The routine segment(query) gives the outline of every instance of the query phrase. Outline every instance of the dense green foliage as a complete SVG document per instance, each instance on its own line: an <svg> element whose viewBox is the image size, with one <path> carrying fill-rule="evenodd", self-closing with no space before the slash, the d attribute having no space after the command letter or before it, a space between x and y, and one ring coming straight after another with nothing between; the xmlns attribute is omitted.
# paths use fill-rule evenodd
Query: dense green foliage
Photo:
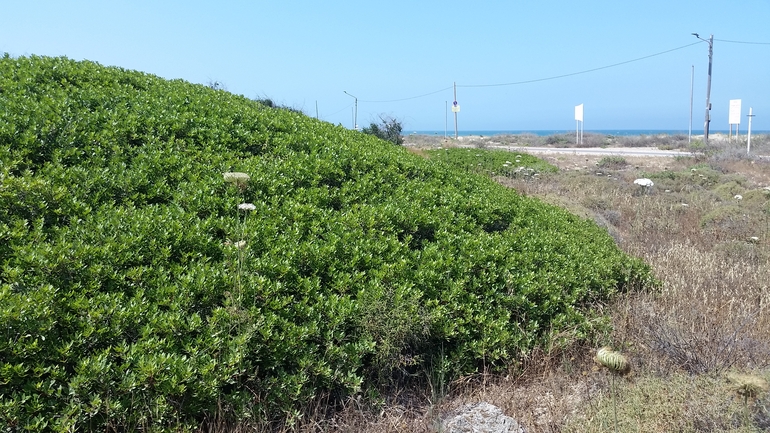
<svg viewBox="0 0 770 433"><path fill-rule="evenodd" d="M517 177L521 178L530 177L544 173L553 173L559 169L543 160L527 154L514 153L503 150L489 150L474 148L445 148L426 151L431 159L441 161L457 168L475 173L496 176Z"/></svg>
<svg viewBox="0 0 770 433"><path fill-rule="evenodd" d="M362 132L365 134L371 135L394 144L399 145L403 144L404 140L402 134L402 123L398 120L392 117L380 115L380 123L372 122L371 121L370 126L363 128Z"/></svg>
<svg viewBox="0 0 770 433"><path fill-rule="evenodd" d="M621 253L603 230L562 210L520 196L482 176L464 174L443 163L423 159L374 138L208 87L65 58L7 57L0 59L0 421L4 431L190 428L216 416L227 419L268 418L290 414L319 392L347 395L383 382L398 371L419 372L443 354L454 375L474 371L482 364L504 365L561 332L587 333L596 322L589 306L650 277L646 265ZM223 172L246 172L252 179L242 188L224 182Z"/></svg>

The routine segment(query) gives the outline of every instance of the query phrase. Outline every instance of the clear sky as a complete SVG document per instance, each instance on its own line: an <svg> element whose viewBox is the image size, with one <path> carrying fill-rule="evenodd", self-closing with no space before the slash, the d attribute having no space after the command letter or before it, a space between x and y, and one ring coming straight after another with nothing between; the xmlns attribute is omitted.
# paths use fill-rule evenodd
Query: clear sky
<svg viewBox="0 0 770 433"><path fill-rule="evenodd" d="M357 123L364 127L382 114L401 119L406 132L414 130L441 130L454 128L451 107L456 82L459 130L574 130L575 105L584 104L584 129L662 129L689 130L691 83L693 87L693 133L703 132L708 68L708 44L690 34L696 32L705 39L714 34L711 130L729 130L728 113L730 99L742 99L741 132L747 130L749 106L753 108L752 130L770 130L770 0L525 1L412 0L364 1L256 0L252 1L100 0L4 0L0 12L0 51L15 56L36 55L61 56L146 72L166 78L179 78L195 83L221 82L228 91L252 98L268 98L330 122L352 127L355 97L358 101Z"/></svg>

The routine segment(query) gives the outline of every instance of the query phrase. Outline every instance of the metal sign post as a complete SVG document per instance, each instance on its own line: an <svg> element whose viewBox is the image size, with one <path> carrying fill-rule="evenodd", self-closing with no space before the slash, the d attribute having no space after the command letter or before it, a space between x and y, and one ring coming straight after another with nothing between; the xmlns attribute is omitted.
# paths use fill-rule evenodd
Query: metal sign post
<svg viewBox="0 0 770 433"><path fill-rule="evenodd" d="M733 125L736 125L736 140L740 139L739 138L738 130L739 128L741 113L741 100L739 99L729 100L729 117L730 131L728 135L729 140L732 133L732 129Z"/></svg>
<svg viewBox="0 0 770 433"><path fill-rule="evenodd" d="M455 128L455 140L456 138L457 140L458 136L457 116L460 110L460 107L457 101L456 88L456 83L453 83L454 95L452 110L454 114Z"/></svg>
<svg viewBox="0 0 770 433"><path fill-rule="evenodd" d="M749 118L748 121L748 129L747 150L747 154L751 153L750 152L751 131L751 126L752 118L754 117L753 112L752 113L753 109L751 106L747 117Z"/></svg>
<svg viewBox="0 0 770 433"><path fill-rule="evenodd" d="M575 106L576 133L576 144L583 144L583 104Z"/></svg>

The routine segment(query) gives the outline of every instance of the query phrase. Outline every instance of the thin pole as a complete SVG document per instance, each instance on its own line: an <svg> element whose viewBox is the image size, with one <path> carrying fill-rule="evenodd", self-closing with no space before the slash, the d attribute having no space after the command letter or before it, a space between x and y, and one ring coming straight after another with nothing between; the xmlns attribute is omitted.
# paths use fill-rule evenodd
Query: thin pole
<svg viewBox="0 0 770 433"><path fill-rule="evenodd" d="M688 139L688 143L692 142L691 141L692 133L692 128L693 106L693 102L694 80L694 65L692 65L691 68L691 84L690 107L690 117L689 122Z"/></svg>
<svg viewBox="0 0 770 433"><path fill-rule="evenodd" d="M748 128L747 149L747 154L751 153L750 152L751 131L751 125L753 116L754 117L753 113L753 109L750 107L749 113L748 118L749 116L748 123Z"/></svg>
<svg viewBox="0 0 770 433"><path fill-rule="evenodd" d="M707 86L706 107L705 112L704 135L704 144L708 144L709 135L710 117L710 112L711 108L710 97L711 88L712 72L713 48L713 33L708 40L709 48L709 58L708 75Z"/></svg>
<svg viewBox="0 0 770 433"><path fill-rule="evenodd" d="M315 104L316 106L316 118L317 120L319 119L318 108L318 104L316 100Z"/></svg>
<svg viewBox="0 0 770 433"><path fill-rule="evenodd" d="M444 138L445 140L447 136L448 122L448 101L445 101L445 131Z"/></svg>
<svg viewBox="0 0 770 433"><path fill-rule="evenodd" d="M457 111L454 111L455 131L455 139L457 139L458 138ZM453 104L457 101L456 86L456 82L453 82L454 95Z"/></svg>
<svg viewBox="0 0 770 433"><path fill-rule="evenodd" d="M357 97L348 93L347 91L342 91L349 96L353 97L355 102L354 105L354 110L352 115L353 119L353 122L354 130L358 130L357 119Z"/></svg>

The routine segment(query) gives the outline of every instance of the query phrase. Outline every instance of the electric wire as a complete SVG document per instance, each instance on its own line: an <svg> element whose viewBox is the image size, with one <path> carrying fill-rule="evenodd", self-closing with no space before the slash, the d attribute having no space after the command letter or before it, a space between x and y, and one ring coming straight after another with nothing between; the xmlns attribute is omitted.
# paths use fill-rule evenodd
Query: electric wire
<svg viewBox="0 0 770 433"><path fill-rule="evenodd" d="M321 117L327 118L327 117L335 115L349 108L353 107L354 104L352 103L339 110L329 114L327 114Z"/></svg>
<svg viewBox="0 0 770 433"><path fill-rule="evenodd" d="M641 57L621 62L590 69L571 73L548 77L514 82L493 84L476 84L466 85L458 84L457 87L469 88L478 87L496 87L516 85L526 84L545 81L558 79L588 73L619 66L643 60L686 48L701 43L696 42L690 44ZM432 95L452 89L453 85L432 92L404 98L385 100L360 100L361 102L374 103L381 103L398 102L416 99Z"/></svg>
<svg viewBox="0 0 770 433"><path fill-rule="evenodd" d="M450 87L445 88L435 91L428 93L410 97L398 99L388 100L361 100L361 102L375 103L396 102L404 101L409 100L416 99L431 95L452 89L454 87L450 86Z"/></svg>
<svg viewBox="0 0 770 433"><path fill-rule="evenodd" d="M762 45L770 45L770 42L759 42L739 41L730 40L718 39L714 39L714 41L724 42L731 43L743 44Z"/></svg>
<svg viewBox="0 0 770 433"><path fill-rule="evenodd" d="M631 63L668 53L689 47L701 43L699 42L689 44L650 55L604 66L581 71L544 78L534 79L515 82L494 84L459 85L456 87L467 87L465 88L474 87L496 87L516 85L545 81L568 77L588 73L610 68Z"/></svg>

